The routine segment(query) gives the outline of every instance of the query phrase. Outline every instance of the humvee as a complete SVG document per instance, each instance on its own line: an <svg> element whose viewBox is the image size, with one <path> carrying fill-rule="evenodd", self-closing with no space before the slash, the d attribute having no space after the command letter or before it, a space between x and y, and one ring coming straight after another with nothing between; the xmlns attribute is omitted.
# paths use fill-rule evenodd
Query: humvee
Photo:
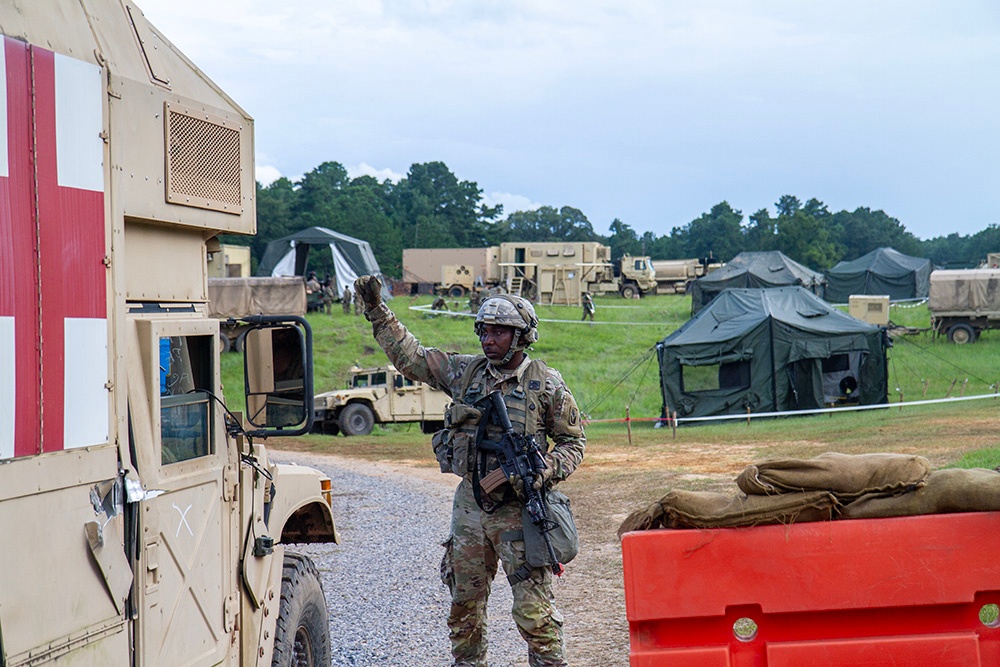
<svg viewBox="0 0 1000 667"><path fill-rule="evenodd" d="M311 332L302 317L249 316L244 358L246 412L238 415L225 407L220 376L219 321L207 312L207 256L222 234L253 234L256 226L252 118L158 32L130 0L34 0L0 3L0 370L0 531L5 541L0 572L0 665L78 667L330 665L329 627L321 580L309 559L285 549L291 543L336 541L330 480L311 468L273 464L260 440L309 431L312 416Z"/></svg>
<svg viewBox="0 0 1000 667"><path fill-rule="evenodd" d="M329 391L317 394L314 400L314 430L335 435L342 432L345 436L365 435L370 433L375 423L410 423L419 422L423 433L431 433L443 427L444 410L451 400L446 394L422 382L407 379L390 365L376 368L353 368L346 389Z"/></svg>

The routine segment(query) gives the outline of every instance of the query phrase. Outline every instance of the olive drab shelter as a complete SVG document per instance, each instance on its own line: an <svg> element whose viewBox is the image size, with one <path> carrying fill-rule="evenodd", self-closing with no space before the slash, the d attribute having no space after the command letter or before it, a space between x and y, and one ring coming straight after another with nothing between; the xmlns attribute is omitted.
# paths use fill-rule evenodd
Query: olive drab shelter
<svg viewBox="0 0 1000 667"><path fill-rule="evenodd" d="M332 254L337 294L342 294L346 288L354 289L354 281L361 275L381 275L381 270L368 242L322 227L310 227L268 243L256 274L262 276L302 276L306 274L308 257L311 249L329 249ZM388 287L383 286L383 299L391 299Z"/></svg>
<svg viewBox="0 0 1000 667"><path fill-rule="evenodd" d="M878 248L854 260L841 262L826 272L827 285L824 298L831 303L847 303L851 295L888 295L891 301L927 298L932 268L930 260L905 255L891 248Z"/></svg>
<svg viewBox="0 0 1000 667"><path fill-rule="evenodd" d="M824 275L792 260L779 251L765 251L761 252L742 252L724 266L694 281L690 290L692 298L692 316L725 289L740 288L765 288L800 285L822 298L825 281Z"/></svg>
<svg viewBox="0 0 1000 667"><path fill-rule="evenodd" d="M814 409L834 405L873 405L887 402L886 338L883 329L848 316L800 286L764 289L727 289L680 328L657 344L663 400L669 413L676 412L679 418Z"/></svg>

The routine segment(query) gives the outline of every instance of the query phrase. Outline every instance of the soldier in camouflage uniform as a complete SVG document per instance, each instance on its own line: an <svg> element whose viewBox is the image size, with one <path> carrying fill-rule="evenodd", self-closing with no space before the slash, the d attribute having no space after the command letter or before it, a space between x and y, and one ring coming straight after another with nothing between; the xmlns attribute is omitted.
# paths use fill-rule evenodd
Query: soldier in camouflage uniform
<svg viewBox="0 0 1000 667"><path fill-rule="evenodd" d="M547 568L531 568L526 563L524 543L519 534L522 528L521 505L516 499L507 482L484 498L484 512L474 496L472 468L482 463L488 471L499 467L493 455L481 458L476 449L476 436L482 414L474 405L493 390L501 391L515 430L534 436L545 454L546 469L533 483L538 488L555 485L574 471L584 456L585 438L575 400L559 374L539 360L530 360L524 350L537 339L537 319L529 302L514 295L489 296L481 305L474 325L484 354L465 355L423 347L380 300L380 283L375 276L361 276L354 286L365 302L365 316L372 322L374 335L395 367L410 379L423 381L449 394L454 402L445 414L446 429L435 434L432 442L442 470L463 477L455 492L450 535L446 543L440 572L453 597L448 622L455 667L487 667L486 603L499 561L513 589L513 617L527 645L530 667L566 667L561 616L554 605L552 572ZM496 427L487 425L487 439L495 439Z"/></svg>

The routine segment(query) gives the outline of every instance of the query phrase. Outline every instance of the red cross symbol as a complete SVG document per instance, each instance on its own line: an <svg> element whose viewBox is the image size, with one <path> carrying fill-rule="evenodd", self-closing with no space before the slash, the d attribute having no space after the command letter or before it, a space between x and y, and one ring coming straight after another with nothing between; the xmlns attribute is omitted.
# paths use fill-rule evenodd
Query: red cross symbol
<svg viewBox="0 0 1000 667"><path fill-rule="evenodd" d="M109 437L109 378L107 269L103 259L108 255L104 189L103 148L103 85L99 66L3 37L2 41L3 107L0 122L0 459L106 443Z"/></svg>

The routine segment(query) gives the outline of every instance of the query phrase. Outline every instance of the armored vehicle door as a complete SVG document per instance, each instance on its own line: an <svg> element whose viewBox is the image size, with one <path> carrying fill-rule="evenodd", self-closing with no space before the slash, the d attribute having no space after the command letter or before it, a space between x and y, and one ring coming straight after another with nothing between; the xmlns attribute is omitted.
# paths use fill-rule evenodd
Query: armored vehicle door
<svg viewBox="0 0 1000 667"><path fill-rule="evenodd" d="M417 385L411 380L405 378L397 372L392 374L393 385L390 389L391 411L395 417L410 415L419 416L423 414L423 391L421 386Z"/></svg>
<svg viewBox="0 0 1000 667"><path fill-rule="evenodd" d="M136 592L139 603L137 665L162 666L236 664L239 644L236 640L238 539L238 513L234 504L239 456L226 445L222 412L209 393L219 394L219 370L215 364L218 321L130 314L129 329L135 344L130 346L129 388L132 447L144 486L139 513L139 551L136 572Z"/></svg>

